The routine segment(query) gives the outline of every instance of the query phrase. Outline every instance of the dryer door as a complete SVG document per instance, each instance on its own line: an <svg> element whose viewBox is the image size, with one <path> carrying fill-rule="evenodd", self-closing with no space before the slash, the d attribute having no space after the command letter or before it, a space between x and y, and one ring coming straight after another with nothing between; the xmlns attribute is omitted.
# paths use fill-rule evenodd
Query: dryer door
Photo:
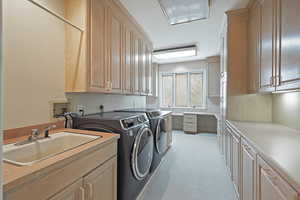
<svg viewBox="0 0 300 200"><path fill-rule="evenodd" d="M160 118L158 121L155 134L155 145L156 149L159 154L164 154L166 151L168 146L167 145L167 135L166 126L166 122L164 118Z"/></svg>
<svg viewBox="0 0 300 200"><path fill-rule="evenodd" d="M146 126L143 126L139 131L135 138L131 159L131 163L133 172L134 175L137 180L142 180L148 175L152 162L153 158L154 142L153 134L151 130Z"/></svg>

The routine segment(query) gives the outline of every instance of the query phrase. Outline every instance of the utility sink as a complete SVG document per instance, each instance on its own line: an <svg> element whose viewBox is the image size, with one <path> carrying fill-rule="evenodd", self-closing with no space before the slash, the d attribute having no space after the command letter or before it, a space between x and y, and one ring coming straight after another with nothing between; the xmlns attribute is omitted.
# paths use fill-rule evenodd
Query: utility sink
<svg viewBox="0 0 300 200"><path fill-rule="evenodd" d="M102 136L95 136L79 134L67 132L58 132L60 133L53 134L48 138L40 139L36 141L20 145L17 145L17 143L13 144L4 145L3 149L4 157L3 161L10 163L22 166L31 165L38 162L54 156L56 155L75 148L81 145L88 143L101 137Z"/></svg>

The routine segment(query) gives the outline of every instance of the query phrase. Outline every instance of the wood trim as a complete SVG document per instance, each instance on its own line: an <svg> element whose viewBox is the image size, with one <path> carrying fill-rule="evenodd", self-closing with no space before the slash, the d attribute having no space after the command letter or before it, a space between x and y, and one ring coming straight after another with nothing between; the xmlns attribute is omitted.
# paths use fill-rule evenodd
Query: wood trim
<svg viewBox="0 0 300 200"><path fill-rule="evenodd" d="M17 128L4 130L3 135L3 139L6 140L15 138L25 136L27 136L31 134L31 130L33 129L37 129L42 130L52 125L56 125L58 127L54 128L57 129L64 128L64 120L62 119L56 122L52 122L41 124L40 124L29 126Z"/></svg>

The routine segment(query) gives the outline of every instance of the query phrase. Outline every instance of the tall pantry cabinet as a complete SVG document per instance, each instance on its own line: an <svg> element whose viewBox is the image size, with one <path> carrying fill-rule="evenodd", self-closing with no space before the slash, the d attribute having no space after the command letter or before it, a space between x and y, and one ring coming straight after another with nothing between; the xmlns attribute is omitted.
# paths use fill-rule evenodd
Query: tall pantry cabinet
<svg viewBox="0 0 300 200"><path fill-rule="evenodd" d="M125 94L146 95L151 95L151 88L148 81L151 80L150 66L152 65L152 43L142 29L129 14L119 1L115 0L65 0L65 12L66 18L81 27L83 32L66 25L66 92L88 92L111 93Z"/></svg>

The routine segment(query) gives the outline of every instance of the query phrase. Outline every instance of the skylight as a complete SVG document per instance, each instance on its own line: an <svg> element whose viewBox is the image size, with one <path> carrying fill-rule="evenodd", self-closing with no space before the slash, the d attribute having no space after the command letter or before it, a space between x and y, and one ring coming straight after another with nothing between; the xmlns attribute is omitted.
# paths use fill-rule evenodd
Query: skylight
<svg viewBox="0 0 300 200"><path fill-rule="evenodd" d="M158 0L161 6L164 13L167 17L170 24L173 25L184 23L193 22L191 21L206 19L209 17L209 0Z"/></svg>

